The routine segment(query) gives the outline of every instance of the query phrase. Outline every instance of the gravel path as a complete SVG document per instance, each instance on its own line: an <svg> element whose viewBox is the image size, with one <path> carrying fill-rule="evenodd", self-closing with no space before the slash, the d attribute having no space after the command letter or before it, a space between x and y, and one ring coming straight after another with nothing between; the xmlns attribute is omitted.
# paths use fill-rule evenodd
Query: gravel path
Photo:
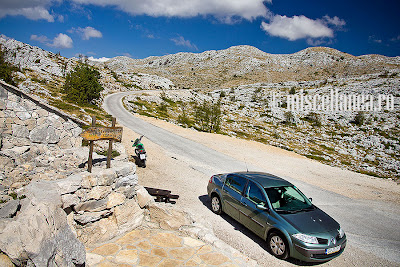
<svg viewBox="0 0 400 267"><path fill-rule="evenodd" d="M143 141L149 156L147 168L138 170L141 185L168 189L181 196L176 205L196 215L197 220L212 227L216 235L222 240L255 260L263 267L272 263L283 265L299 264L295 261L279 261L266 252L264 242L227 216L216 216L209 210L209 200L206 194L206 187L210 174L226 169L245 170L247 164L250 170L263 169L287 178L298 186L301 190L314 199L314 203L330 214L341 223L348 236L348 246L342 256L325 264L329 266L343 265L348 266L380 265L395 266L400 262L400 238L397 226L400 222L399 206L399 186L388 180L375 179L359 174L324 165L287 151L253 142L217 135L212 135L181 128L171 124L146 118L158 127L141 124L141 120L127 121L131 119L127 113L122 116L116 115L119 121L135 129L137 134L125 127L123 141L126 147L131 147L130 140L137 137L139 133L145 133L151 140L145 138ZM160 142L160 138L165 138L169 133L163 130L160 137L155 137L153 132L158 132L162 127L177 134L179 142L186 143L182 146L174 140ZM190 146L195 143L199 151ZM128 153L134 154L131 148ZM215 160L219 155L223 163L219 159ZM200 158L206 156L206 161Z"/></svg>

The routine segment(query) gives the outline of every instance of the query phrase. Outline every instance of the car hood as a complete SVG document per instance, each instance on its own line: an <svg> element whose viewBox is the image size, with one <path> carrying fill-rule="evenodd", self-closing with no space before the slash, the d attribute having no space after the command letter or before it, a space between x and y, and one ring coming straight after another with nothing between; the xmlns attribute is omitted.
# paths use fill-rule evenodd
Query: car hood
<svg viewBox="0 0 400 267"><path fill-rule="evenodd" d="M315 209L310 211L304 211L292 214L280 214L284 219L297 229L300 233L315 233L328 232L338 230L340 226L338 222L337 222L327 214L318 208L316 206Z"/></svg>

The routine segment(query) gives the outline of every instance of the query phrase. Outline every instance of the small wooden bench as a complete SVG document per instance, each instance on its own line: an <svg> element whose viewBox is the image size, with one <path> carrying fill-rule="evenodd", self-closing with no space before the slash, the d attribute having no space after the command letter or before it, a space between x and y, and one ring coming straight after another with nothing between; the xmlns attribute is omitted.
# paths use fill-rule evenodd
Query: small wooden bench
<svg viewBox="0 0 400 267"><path fill-rule="evenodd" d="M173 203L173 204L177 202L175 201L171 201L171 199L178 199L180 195L175 195L170 193L172 192L169 190L160 189L156 188L145 187L145 188L151 196L155 196L156 198L155 200L158 202Z"/></svg>

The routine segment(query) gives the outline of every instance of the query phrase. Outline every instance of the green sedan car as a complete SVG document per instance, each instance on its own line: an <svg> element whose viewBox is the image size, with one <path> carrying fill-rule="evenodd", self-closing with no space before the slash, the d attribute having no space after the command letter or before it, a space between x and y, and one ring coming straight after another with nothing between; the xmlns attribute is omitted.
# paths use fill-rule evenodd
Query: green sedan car
<svg viewBox="0 0 400 267"><path fill-rule="evenodd" d="M281 178L267 173L253 172L242 172L238 173L220 174L211 177L207 187L208 194L211 199L211 210L218 215L224 212L266 241L270 252L277 258L284 259L291 257L310 262L320 262L330 260L338 256L343 252L346 245L346 236L339 223L313 204L302 192L289 182Z"/></svg>

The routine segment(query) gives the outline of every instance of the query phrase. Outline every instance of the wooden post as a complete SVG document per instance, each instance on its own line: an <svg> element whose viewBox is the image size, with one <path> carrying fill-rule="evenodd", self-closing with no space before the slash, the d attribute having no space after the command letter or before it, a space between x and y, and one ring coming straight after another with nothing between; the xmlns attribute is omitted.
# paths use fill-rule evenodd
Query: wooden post
<svg viewBox="0 0 400 267"><path fill-rule="evenodd" d="M109 145L107 157L107 163L106 168L110 168L111 157L112 153L112 144L113 140L111 138L109 141ZM116 123L116 118L112 117L112 127L115 127Z"/></svg>
<svg viewBox="0 0 400 267"><path fill-rule="evenodd" d="M90 174L92 170L93 158L94 142L95 141L89 141L89 146L90 150L89 150L88 167L88 172L90 172ZM96 117L94 116L92 116L92 126L95 126L96 122Z"/></svg>

